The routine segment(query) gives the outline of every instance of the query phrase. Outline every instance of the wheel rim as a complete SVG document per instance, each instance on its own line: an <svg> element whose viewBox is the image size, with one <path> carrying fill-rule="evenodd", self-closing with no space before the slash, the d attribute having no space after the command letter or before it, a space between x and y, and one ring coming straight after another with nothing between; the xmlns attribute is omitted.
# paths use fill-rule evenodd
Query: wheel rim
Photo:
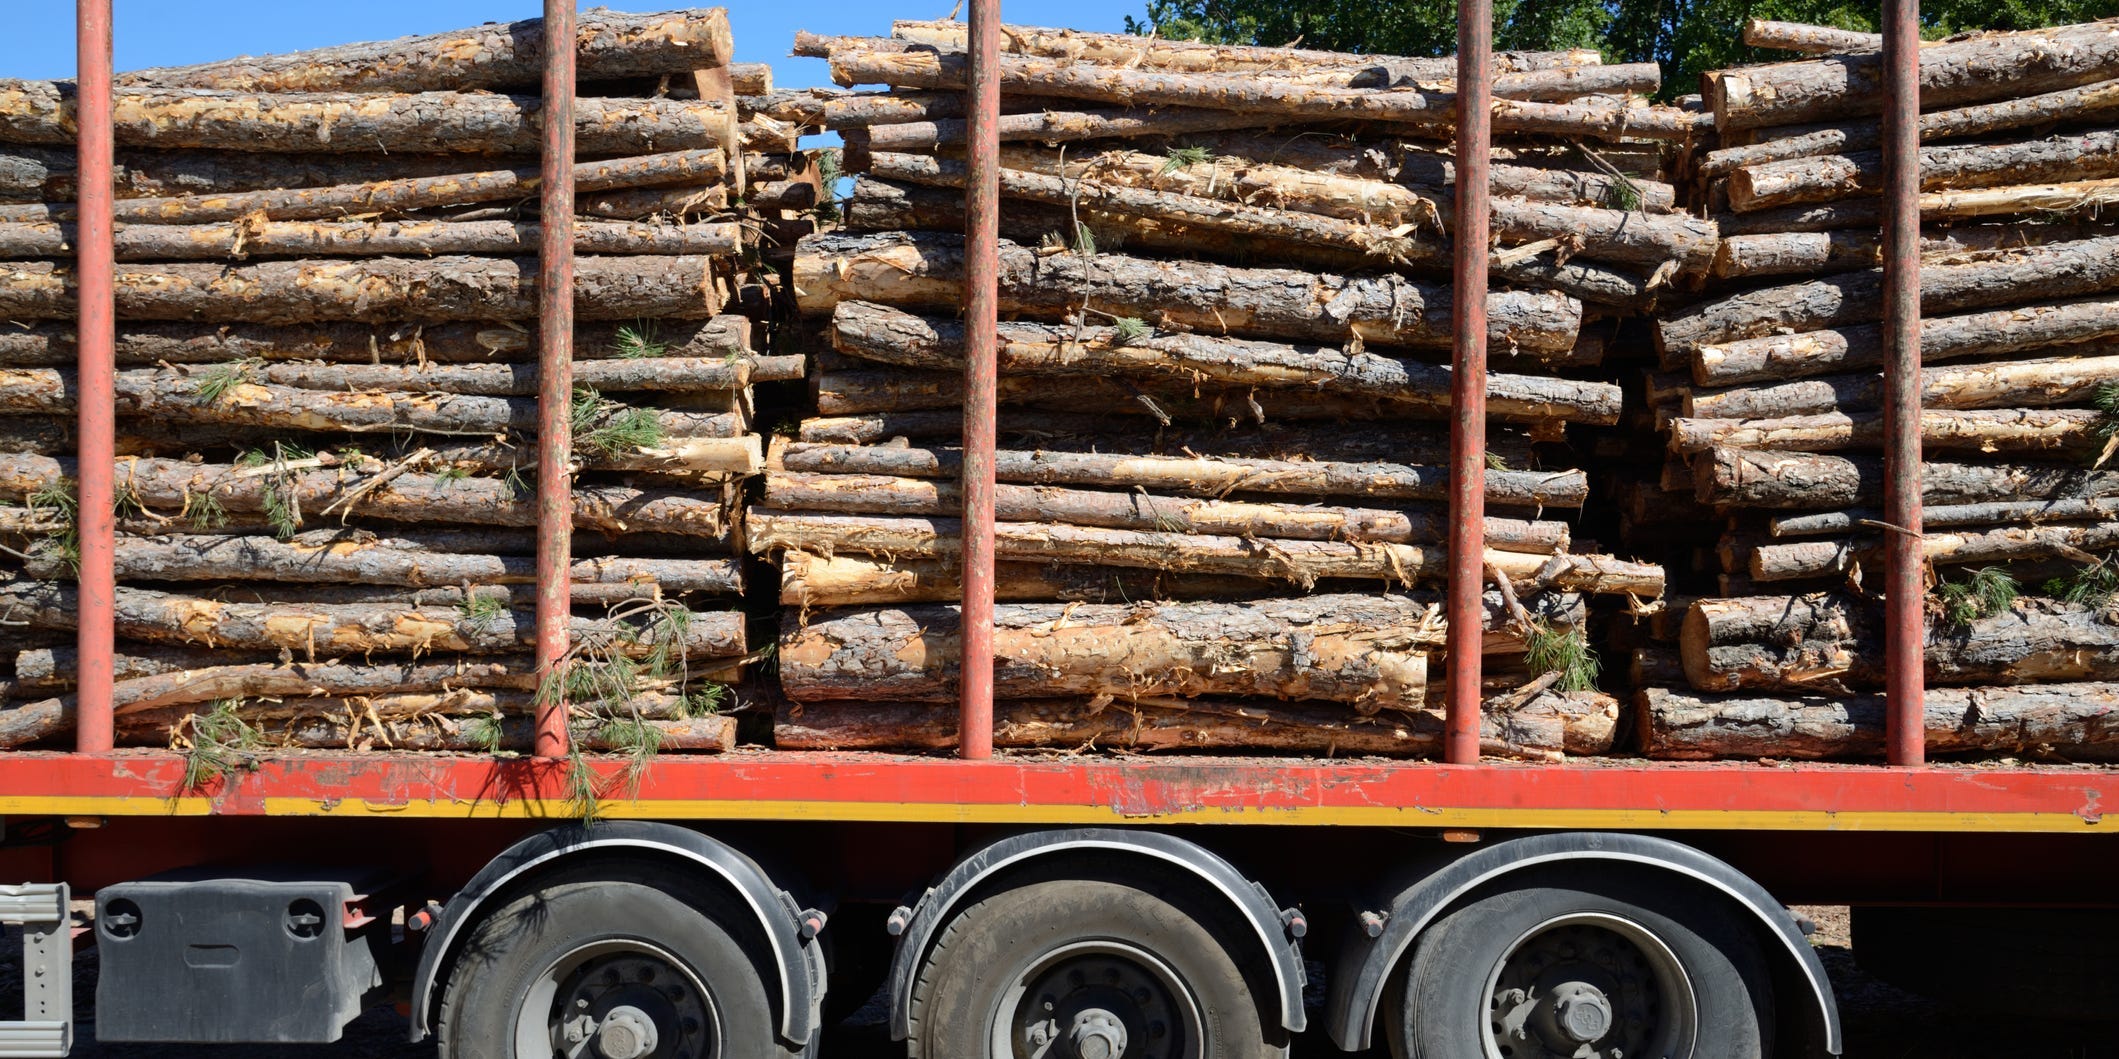
<svg viewBox="0 0 2119 1059"><path fill-rule="evenodd" d="M1198 1059L1204 1054L1205 1028L1201 1005L1187 984L1167 963L1135 945L1114 939L1074 943L1042 954L1013 976L1012 985L1001 995L992 1024L989 1055L1014 1059Z"/></svg>
<svg viewBox="0 0 2119 1059"><path fill-rule="evenodd" d="M1505 950L1486 986L1482 1009L1486 1014L1485 1056L1494 1059L1681 1059L1692 1054L1697 1038L1697 1008L1691 982L1672 950L1653 932L1628 918L1602 913L1579 913L1550 919L1523 933Z"/></svg>
<svg viewBox="0 0 2119 1059"><path fill-rule="evenodd" d="M634 939L609 939L576 948L559 957L533 978L516 1013L515 1056L552 1056L556 1059L717 1059L721 1054L722 1031L713 996L697 975L677 957L650 942Z"/></svg>

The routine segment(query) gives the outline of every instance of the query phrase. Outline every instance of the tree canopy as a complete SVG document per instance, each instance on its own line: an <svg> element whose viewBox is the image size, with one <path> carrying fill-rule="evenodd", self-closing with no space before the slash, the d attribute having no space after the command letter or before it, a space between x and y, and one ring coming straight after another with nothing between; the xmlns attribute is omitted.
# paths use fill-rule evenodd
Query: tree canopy
<svg viewBox="0 0 2119 1059"><path fill-rule="evenodd" d="M1662 66L1665 95L1695 92L1702 71L1745 63L1790 58L1788 54L1744 47L1738 35L1746 18L1768 18L1874 32L1881 12L1878 3L1841 0L1494 0L1496 48L1509 49L1599 48L1610 62L1656 61ZM1281 0L1148 0L1144 19L1127 19L1129 31L1221 43L1282 45L1368 53L1432 56L1454 52L1456 5L1442 0L1333 0L1314 4ZM1928 0L1922 4L1923 35L1936 37L1973 29L2011 30L2088 21L2119 15L2119 0Z"/></svg>

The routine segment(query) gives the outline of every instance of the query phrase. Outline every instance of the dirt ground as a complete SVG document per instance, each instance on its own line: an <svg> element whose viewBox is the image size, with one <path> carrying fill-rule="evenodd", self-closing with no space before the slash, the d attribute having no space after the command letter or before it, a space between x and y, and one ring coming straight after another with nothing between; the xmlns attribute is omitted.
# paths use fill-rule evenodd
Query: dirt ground
<svg viewBox="0 0 2119 1059"><path fill-rule="evenodd" d="M1819 927L1814 939L1839 996L1850 1059L2119 1059L2119 1034L2113 1026L2026 1021L1991 1012L1942 1005L1905 992L1867 976L1855 965L1848 941L1848 917L1845 907L1800 908ZM404 1021L388 1009L374 1010L354 1024L344 1041L330 1046L246 1046L97 1044L93 1038L92 1007L95 967L92 953L77 961L77 1009L82 1040L73 1053L85 1059L431 1059L434 1048L404 1043ZM900 1059L904 1050L889 1041L879 1004L872 1004L826 1036L821 1059ZM10 942L0 974L0 986L12 999L7 1017L19 1017L19 950ZM1321 1038L1298 1041L1296 1059L1344 1057ZM2084 997L2084 1003L2109 1003L2109 998ZM1385 1059L1380 1048L1362 1059Z"/></svg>

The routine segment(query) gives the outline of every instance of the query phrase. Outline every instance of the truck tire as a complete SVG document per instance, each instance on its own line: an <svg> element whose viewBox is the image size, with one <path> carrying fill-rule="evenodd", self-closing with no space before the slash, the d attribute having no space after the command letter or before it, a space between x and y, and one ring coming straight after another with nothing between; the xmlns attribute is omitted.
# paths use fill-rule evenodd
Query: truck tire
<svg viewBox="0 0 2119 1059"><path fill-rule="evenodd" d="M964 910L940 932L913 987L914 1010L907 1053L914 1059L1028 1059L1035 1055L1122 1055L1129 1059L1275 1059L1286 1055L1285 1043L1270 1043L1245 974L1206 921L1162 894L1122 880L1055 879L1023 885L994 894Z"/></svg>
<svg viewBox="0 0 2119 1059"><path fill-rule="evenodd" d="M1761 1059L1772 1054L1773 1013L1769 971L1755 938L1704 895L1655 873L1577 869L1570 871L1538 870L1473 893L1423 932L1393 989L1387 1017L1397 1020L1394 1053L1410 1059L1524 1059L1668 1056L1677 1059Z"/></svg>
<svg viewBox="0 0 2119 1059"><path fill-rule="evenodd" d="M712 903L679 899L689 886L679 875L651 866L628 866L622 874L603 869L602 877L557 879L514 898L478 924L466 941L443 996L438 1032L442 1059L544 1059L573 1050L603 1059L784 1059L803 1054L780 1043L762 967L746 948L748 934L702 911Z"/></svg>

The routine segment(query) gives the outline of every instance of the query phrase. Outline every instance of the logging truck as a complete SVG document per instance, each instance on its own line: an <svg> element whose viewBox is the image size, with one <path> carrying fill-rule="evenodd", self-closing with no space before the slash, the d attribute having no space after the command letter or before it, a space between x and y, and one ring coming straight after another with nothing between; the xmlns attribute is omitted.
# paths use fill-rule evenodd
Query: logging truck
<svg viewBox="0 0 2119 1059"><path fill-rule="evenodd" d="M1886 3L1886 35L1765 24L1781 48L1869 57L1724 76L1708 108L1626 102L1661 86L1655 64L1600 65L1596 53L1493 53L1489 0L1463 0L1458 58L1396 60L1011 29L1002 54L997 0L971 0L971 23L907 23L896 41L800 37L842 80L910 91L785 98L731 59L724 12L622 15L546 0L544 22L112 78L109 0L82 0L79 81L0 84L3 282L6 518L0 617L11 653L0 737L0 912L19 947L22 1018L0 1024L0 1055L66 1056L87 1024L98 1042L328 1043L384 1003L449 1059L831 1059L825 1028L873 999L917 1059L1257 1059L1330 1049L1424 1059L1763 1059L1844 1051L1833 987L1793 904L1848 904L1863 965L1913 990L2046 1016L2109 1015L2119 968L2119 779L2109 727L2119 619L2076 598L1957 600L1987 609L1925 636L1923 562L2075 559L2115 543L2113 471L1920 460L1922 441L1976 454L2114 449L2104 396L2119 362L1919 364L2113 338L2119 302L2014 307L2119 288L2119 241L2092 225L1921 232L1920 219L2107 201L2114 133L2052 145L1936 147L1927 164L1963 180L2082 178L2015 195L1921 194L1918 140L2109 114L2119 49L2108 26L2073 27L2031 47L1918 46L1910 0ZM1673 610L1660 564L1568 550L1589 472L1518 468L1571 427L1613 427L1632 415L1669 429L1675 485L1721 511L1777 512L1717 594ZM1109 375L1154 415L1223 386L1256 422L1300 412L1301 459L996 448L997 401L1037 405L1010 428L1066 435ZM1429 137L1382 180L1369 154L1288 139L1235 183L1188 157L1110 150L1088 168L1033 143L1209 132L1232 155L1280 121L1376 122ZM1609 692L1500 662L1592 611L1668 619L1665 649L1636 657L1634 735ZM1697 169L1749 228L1677 211L1687 187L1490 135L1590 137L1629 165L1717 128L1734 136ZM847 232L794 227L819 194L785 129L837 122L865 154ZM686 681L763 663L746 630L779 619L769 738L746 738ZM1645 414L1587 373L1631 338L1584 321L1651 312L1662 363ZM801 381L851 410L761 446L747 387ZM262 432L428 437L415 451L251 449ZM1661 286L1880 267L1657 309ZM795 334L830 313L829 346L751 356L752 318ZM1238 263L1097 254L1094 231ZM1752 583L1850 586L1868 568L1871 594L1746 595ZM776 561L779 593L704 612L681 600L737 596ZM792 284L728 283L733 260L756 249ZM271 599L218 598L183 583L278 584ZM597 390L685 396L667 408L622 408ZM623 673L616 695L571 684L574 672ZM354 528L303 532L302 505Z"/></svg>

